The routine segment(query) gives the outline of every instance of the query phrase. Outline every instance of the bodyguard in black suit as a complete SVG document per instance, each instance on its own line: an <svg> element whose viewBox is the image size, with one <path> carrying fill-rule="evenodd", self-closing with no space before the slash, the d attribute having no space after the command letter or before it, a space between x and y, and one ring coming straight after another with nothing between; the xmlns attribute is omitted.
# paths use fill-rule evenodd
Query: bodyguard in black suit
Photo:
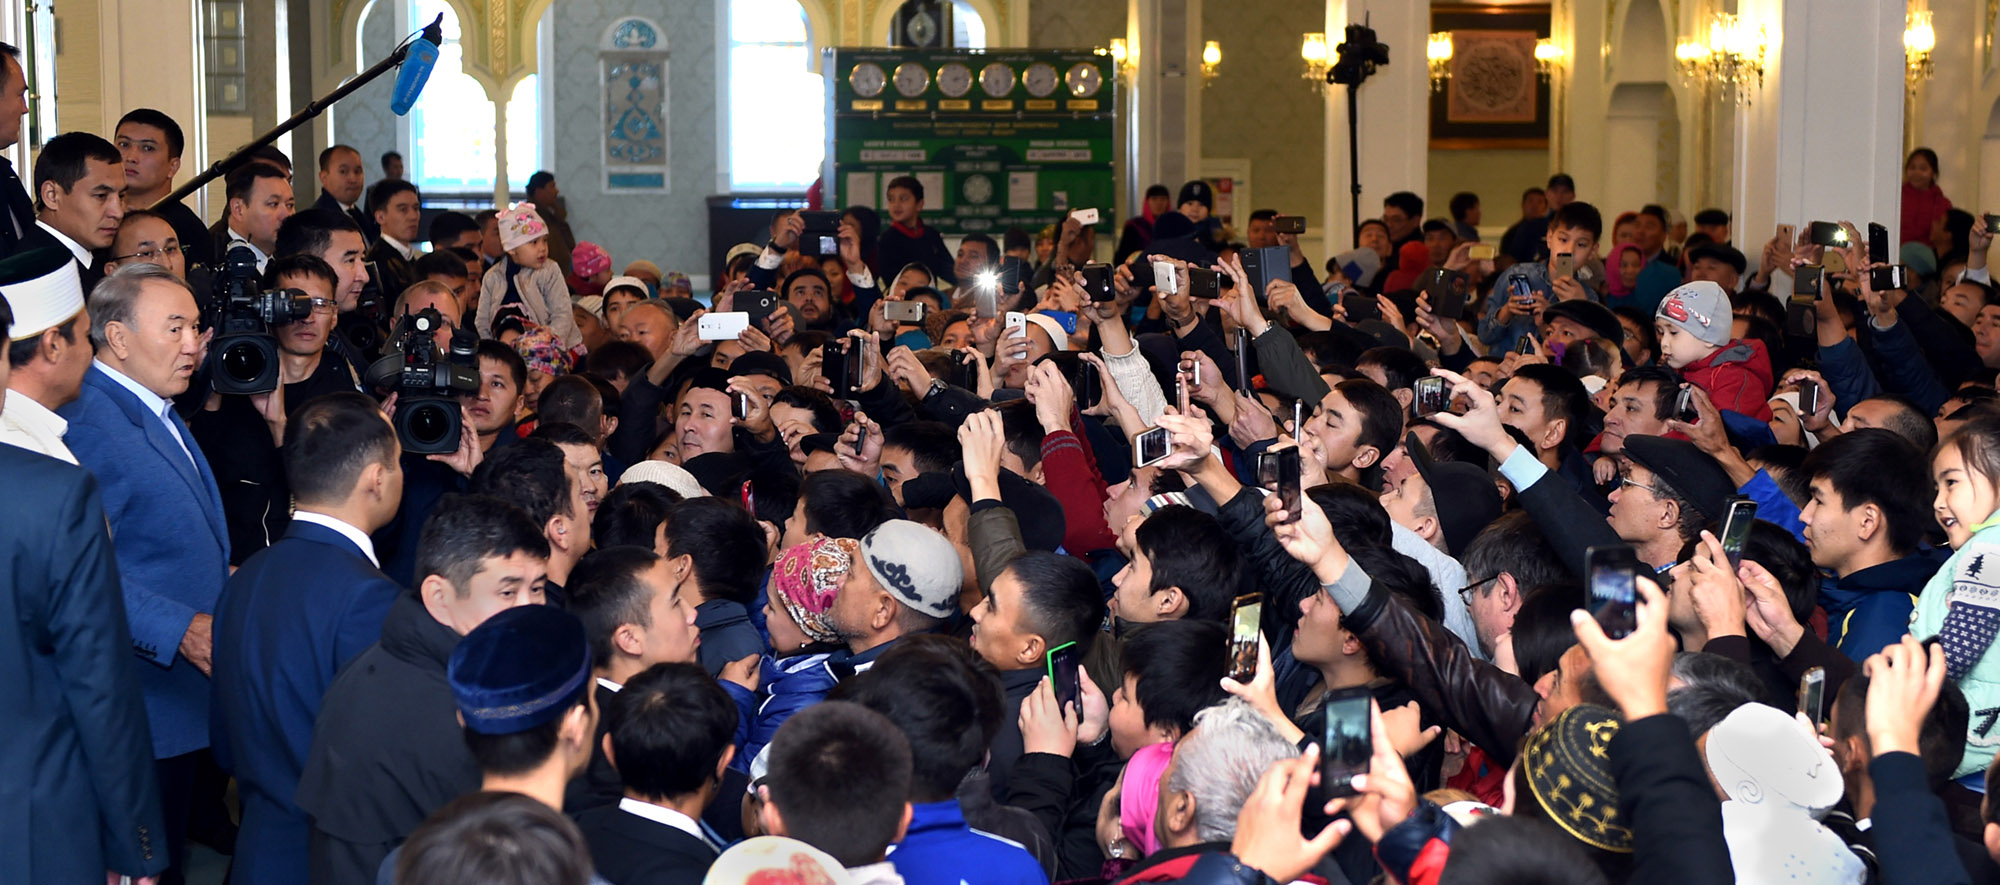
<svg viewBox="0 0 2000 885"><path fill-rule="evenodd" d="M619 691L618 718L608 736L612 761L624 781L625 797L619 804L594 808L576 816L599 874L611 882L700 885L718 853L699 816L721 789L721 780L734 754L732 743L739 713L724 689L696 663L659 664L635 677Z"/></svg>
<svg viewBox="0 0 2000 885"><path fill-rule="evenodd" d="M364 190L365 169L360 154L349 146L336 144L321 151L318 160L318 173L321 192L313 207L338 212L354 221L371 244L379 237L380 231L370 213L363 210L360 205Z"/></svg>
<svg viewBox="0 0 2000 885"><path fill-rule="evenodd" d="M0 156L0 256L11 255L20 250L23 242L33 229L34 215L33 201L11 161ZM19 141L23 119L27 111L25 74L19 60L19 50L10 44L0 43L0 151L11 149Z"/></svg>
<svg viewBox="0 0 2000 885"><path fill-rule="evenodd" d="M0 694L0 781L11 798L0 805L0 832L9 833L9 847L0 853L0 882L99 882L106 872L137 877L156 875L169 865L162 806L154 771L151 738L137 679L129 663L131 642L104 511L92 475L83 469L21 448L0 444L0 476L6 477L9 493L0 499L0 625ZM0 339L12 319L0 301ZM0 388L10 372L0 360Z"/></svg>
<svg viewBox="0 0 2000 885"><path fill-rule="evenodd" d="M67 132L52 138L37 155L34 171L38 227L73 253L77 260L82 286L87 294L103 276L94 254L112 247L125 210L123 195L126 186L121 154L111 142L88 132Z"/></svg>

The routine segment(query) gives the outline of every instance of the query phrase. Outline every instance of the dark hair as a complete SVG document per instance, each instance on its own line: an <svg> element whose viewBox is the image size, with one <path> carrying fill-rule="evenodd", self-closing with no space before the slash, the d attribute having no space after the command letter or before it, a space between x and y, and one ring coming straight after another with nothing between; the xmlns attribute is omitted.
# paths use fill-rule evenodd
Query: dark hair
<svg viewBox="0 0 2000 885"><path fill-rule="evenodd" d="M1383 206L1398 208L1408 217L1412 219L1418 219L1422 217L1424 204L1423 198L1412 192L1404 191L1399 191L1390 194L1383 199Z"/></svg>
<svg viewBox="0 0 2000 885"><path fill-rule="evenodd" d="M603 403L595 386L581 376L570 374L556 377L546 385L535 406L539 424L564 423L574 425L584 430L591 446L595 446L599 425L604 414Z"/></svg>
<svg viewBox="0 0 2000 885"><path fill-rule="evenodd" d="M453 253L452 249L441 249L421 256L411 264L411 270L418 279L426 279L435 275L441 275L457 279L467 279L468 272L465 260Z"/></svg>
<svg viewBox="0 0 2000 885"><path fill-rule="evenodd" d="M1386 222L1378 218L1370 218L1363 220L1357 228L1357 237L1360 230L1363 230L1372 225L1382 228L1386 235L1389 229Z"/></svg>
<svg viewBox="0 0 2000 885"><path fill-rule="evenodd" d="M1512 575L1517 586L1525 588L1570 582L1573 578L1529 515L1521 511L1506 512L1484 528L1465 549L1461 558L1470 582L1480 582L1502 573Z"/></svg>
<svg viewBox="0 0 2000 885"><path fill-rule="evenodd" d="M884 188L884 193L897 189L903 189L909 192L916 201L921 202L925 200L924 186L918 178L908 175L903 175L891 179Z"/></svg>
<svg viewBox="0 0 2000 885"><path fill-rule="evenodd" d="M538 170L529 177L524 186L524 193L531 195L537 190L550 184L555 181L555 175L547 170Z"/></svg>
<svg viewBox="0 0 2000 885"><path fill-rule="evenodd" d="M161 111L151 108L138 108L126 113L118 122L114 129L114 133L128 123L156 128L162 131L170 157L178 159L182 156L185 144L184 132L176 121Z"/></svg>
<svg viewBox="0 0 2000 885"><path fill-rule="evenodd" d="M1568 189L1573 192L1575 189L1575 184L1573 179L1569 174L1559 172L1550 176L1545 185L1546 188L1555 188L1560 187Z"/></svg>
<svg viewBox="0 0 2000 885"><path fill-rule="evenodd" d="M1512 378L1528 380L1541 388L1539 400L1545 420L1563 419L1567 421L1564 443L1574 445L1589 432L1586 427L1592 408L1587 391L1578 378L1560 367L1547 364L1529 364L1518 367Z"/></svg>
<svg viewBox="0 0 2000 885"><path fill-rule="evenodd" d="M1520 199L1521 202L1526 202L1529 197L1536 196L1546 196L1544 189L1540 187L1530 187L1523 190Z"/></svg>
<svg viewBox="0 0 2000 885"><path fill-rule="evenodd" d="M1333 386L1362 416L1362 424L1357 441L1359 445L1372 446L1379 452L1377 464L1391 452L1401 440L1405 408L1388 389L1366 378L1351 378Z"/></svg>
<svg viewBox="0 0 2000 885"><path fill-rule="evenodd" d="M1480 205L1480 198L1476 193L1468 192L1458 192L1451 197L1448 205L1451 216L1454 221L1463 222L1466 214L1472 209Z"/></svg>
<svg viewBox="0 0 2000 885"><path fill-rule="evenodd" d="M412 832L399 854L394 873L397 885L587 885L594 872L587 844L573 822L541 801L517 792L485 791L463 795L438 810Z"/></svg>
<svg viewBox="0 0 2000 885"><path fill-rule="evenodd" d="M538 527L546 527L550 519L558 515L582 518L588 514L572 513L572 479L560 448L547 440L528 438L504 447L498 447L484 458L473 474L470 486L474 492L497 497L519 506Z"/></svg>
<svg viewBox="0 0 2000 885"><path fill-rule="evenodd" d="M1041 462L1042 454L1041 445L1046 432L1036 415L1034 404L1022 398L993 406L1001 417L1007 450L1020 460L1024 470L1031 470Z"/></svg>
<svg viewBox="0 0 2000 885"><path fill-rule="evenodd" d="M1529 819L1495 815L1482 818L1477 826L1465 828L1451 839L1451 860L1437 879L1438 885L1606 885L1608 879L1580 848L1579 844L1550 825Z"/></svg>
<svg viewBox="0 0 2000 885"><path fill-rule="evenodd" d="M650 352L642 345L632 341L610 341L589 352L584 364L587 371L606 378L621 377L629 378L637 376L652 360Z"/></svg>
<svg viewBox="0 0 2000 885"><path fill-rule="evenodd" d="M333 232L346 231L361 235L361 230L349 215L329 209L307 208L296 212L284 220L279 226L273 254L279 256L300 254L321 255L331 247Z"/></svg>
<svg viewBox="0 0 2000 885"><path fill-rule="evenodd" d="M334 144L325 148L317 155L317 168L323 172L327 170L334 157L341 151L354 153L359 161L360 156L357 150L347 144Z"/></svg>
<svg viewBox="0 0 2000 885"><path fill-rule="evenodd" d="M1667 420L1672 414L1683 379L1677 371L1665 365L1650 365L1632 368L1624 372L1618 380L1617 390L1632 385L1651 383L1656 385L1653 397L1653 417L1657 420Z"/></svg>
<svg viewBox="0 0 2000 885"><path fill-rule="evenodd" d="M273 289L279 288L279 280L288 277L311 276L325 282L330 290L338 286L338 277L331 265L316 255L301 253L272 258L267 263L263 279L263 286Z"/></svg>
<svg viewBox="0 0 2000 885"><path fill-rule="evenodd" d="M1169 587L1180 586L1187 600L1186 618L1222 622L1239 587L1239 557L1235 542L1216 518L1186 505L1170 505L1156 510L1137 526L1134 533L1135 546L1148 558L1151 568L1150 592L1157 593Z"/></svg>
<svg viewBox="0 0 2000 885"><path fill-rule="evenodd" d="M1377 494L1356 483L1324 483L1306 490L1305 494L1324 511L1337 541L1350 551L1362 546L1389 546L1393 530L1389 516L1379 501Z"/></svg>
<svg viewBox="0 0 2000 885"><path fill-rule="evenodd" d="M1003 241L1004 249L1009 252L1019 249L1029 249L1033 246L1029 233L1025 230L1017 226L1008 228L1003 235ZM1160 194L1165 195L1163 186ZM1147 196L1153 196L1149 189Z"/></svg>
<svg viewBox="0 0 2000 885"><path fill-rule="evenodd" d="M883 715L905 735L912 753L912 800L919 803L950 800L969 771L980 765L1005 716L1004 687L996 670L961 640L932 634L915 634L895 644L872 668L838 684L826 699L856 703Z"/></svg>
<svg viewBox="0 0 2000 885"><path fill-rule="evenodd" d="M268 162L252 161L231 171L225 178L225 190L226 200L230 202L241 201L247 206L251 198L256 181L260 179L274 179L287 182L290 178L280 166Z"/></svg>
<svg viewBox="0 0 2000 885"><path fill-rule="evenodd" d="M799 484L798 497L804 510L806 531L838 538L860 539L878 526L896 516L894 503L883 487L873 478L846 469L827 469L808 474Z"/></svg>
<svg viewBox="0 0 2000 885"><path fill-rule="evenodd" d="M380 158L381 163L385 168L391 159L399 161L404 159L400 152L394 150L390 150L383 153Z"/></svg>
<svg viewBox="0 0 2000 885"><path fill-rule="evenodd" d="M1919 756L1924 761L1929 787L1934 792L1943 788L1963 759L1970 714L1968 701L1956 680L1947 679L1921 725L1919 736ZM1832 730L1836 737L1857 736L1867 738L1866 721L1867 694L1871 679L1865 672L1857 672L1842 684L1837 694L1837 708Z"/></svg>
<svg viewBox="0 0 2000 885"><path fill-rule="evenodd" d="M280 149L273 144L266 144L251 153L252 158L268 163L282 170L288 180L294 167L290 158Z"/></svg>
<svg viewBox="0 0 2000 885"><path fill-rule="evenodd" d="M416 552L416 576L418 580L434 575L444 578L462 597L469 592L469 580L481 571L483 560L525 553L537 559L547 559L551 550L541 528L527 514L507 500L488 495L445 495L428 516L421 531Z"/></svg>
<svg viewBox="0 0 2000 885"><path fill-rule="evenodd" d="M468 727L461 728L463 741L482 773L517 775L531 771L546 762L557 749L562 725L570 710L588 705L595 682L586 678L568 697L557 703L561 713L544 723L521 731L502 734L488 734L477 732Z"/></svg>
<svg viewBox="0 0 2000 885"><path fill-rule="evenodd" d="M728 599L748 606L753 599L766 557L764 535L749 513L736 503L724 498L703 497L681 502L668 516L665 531L669 557L690 556L694 573L704 597Z"/></svg>
<svg viewBox="0 0 2000 885"><path fill-rule="evenodd" d="M1104 597L1094 573L1078 559L1067 555L1041 551L1028 551L1008 562L1002 572L1012 575L1022 588L1022 606L1024 617L1018 622L1043 639L1050 650L1075 641L1080 652L1087 652L1107 609Z"/></svg>
<svg viewBox="0 0 2000 885"><path fill-rule="evenodd" d="M1386 381L1385 387L1391 391L1409 388L1416 378L1429 376L1430 369L1423 359L1408 348L1392 346L1377 346L1362 352L1356 362L1356 366L1373 364L1381 367Z"/></svg>
<svg viewBox="0 0 2000 885"><path fill-rule="evenodd" d="M381 464L397 470L396 434L376 403L364 394L349 391L332 393L313 398L298 408L286 423L283 451L285 477L299 505L330 505L345 502L368 465Z"/></svg>
<svg viewBox="0 0 2000 885"><path fill-rule="evenodd" d="M951 426L938 421L910 421L887 428L883 433L883 448L896 447L910 452L918 472L933 472L947 470L963 456L955 432Z"/></svg>
<svg viewBox="0 0 2000 885"><path fill-rule="evenodd" d="M383 208L387 202L402 193L407 192L418 195L419 202L421 202L421 195L416 186L405 179L391 178L378 181L368 189L367 203L371 212Z"/></svg>
<svg viewBox="0 0 2000 885"><path fill-rule="evenodd" d="M1903 165L1906 170L1912 160L1919 157L1924 158L1932 168L1934 180L1941 178L1941 166L1935 151L1927 147L1917 147L1910 152Z"/></svg>
<svg viewBox="0 0 2000 885"><path fill-rule="evenodd" d="M1227 669L1227 629L1219 621L1186 619L1156 623L1131 633L1123 645L1121 655L1122 676L1134 677L1134 700L1140 708L1146 725L1170 727L1184 734L1193 729L1195 714L1228 698L1219 684ZM1107 695L1117 690L1115 685L1103 688Z"/></svg>
<svg viewBox="0 0 2000 885"><path fill-rule="evenodd" d="M568 610L582 621L591 644L594 666L605 667L614 657L613 635L619 627L628 624L651 627L651 606L654 590L640 576L661 560L652 549L648 538L648 545L622 545L601 547L579 559L570 577Z"/></svg>
<svg viewBox="0 0 2000 885"><path fill-rule="evenodd" d="M1573 201L1555 210L1549 223L1549 230L1564 228L1582 230L1589 233L1594 241L1601 237L1602 229L1602 219L1599 211L1591 204L1581 201Z"/></svg>
<svg viewBox="0 0 2000 885"><path fill-rule="evenodd" d="M788 835L828 853L844 866L855 867L880 861L900 828L912 788L912 753L908 739L888 718L859 704L843 701L826 701L806 707L785 721L768 745L767 789Z"/></svg>
<svg viewBox="0 0 2000 885"><path fill-rule="evenodd" d="M1801 468L1808 481L1824 478L1840 498L1843 511L1872 503L1882 511L1889 528L1888 542L1893 553L1901 555L1915 549L1932 520L1932 487L1927 454L1899 434L1883 428L1864 428L1835 436L1811 451Z"/></svg>
<svg viewBox="0 0 2000 885"><path fill-rule="evenodd" d="M1896 407L1896 411L1884 422L1883 427L1913 444L1920 454L1926 456L1936 447L1938 439L1935 425L1928 412L1912 399L1899 394L1881 393L1864 399L1860 402L1886 402Z"/></svg>
<svg viewBox="0 0 2000 885"><path fill-rule="evenodd" d="M1422 233L1426 234L1434 232L1438 232L1450 234L1456 237L1456 230L1451 223L1441 219L1433 218L1424 221L1421 227Z"/></svg>
<svg viewBox="0 0 2000 885"><path fill-rule="evenodd" d="M1575 630L1568 615L1584 597L1580 585L1565 582L1532 586L1520 585L1520 603L1509 631L1520 678L1533 686L1543 675L1557 670L1562 655L1576 643Z"/></svg>
<svg viewBox="0 0 2000 885"><path fill-rule="evenodd" d="M1000 258L1002 254L998 244L989 235L978 233L971 233L961 238L961 247L965 244L978 244L984 247L986 254L986 263L989 267Z"/></svg>
<svg viewBox="0 0 2000 885"><path fill-rule="evenodd" d="M34 196L36 209L45 209L41 195L43 183L54 182L65 195L88 173L88 161L96 161L122 168L122 156L114 144L90 132L73 131L57 135L42 146L34 162ZM122 170L119 188L123 188Z"/></svg>
<svg viewBox="0 0 2000 885"><path fill-rule="evenodd" d="M561 446L570 445L587 447L595 451L597 447L594 436L576 424L564 421L548 421L545 416L538 421L534 430L524 438L542 440Z"/></svg>
<svg viewBox="0 0 2000 885"><path fill-rule="evenodd" d="M1698 739L1739 708L1747 704L1762 702L1763 693L1755 678L1743 665L1719 655L1696 652L1683 652L1675 656L1675 666L1711 670L1713 679L1686 684L1669 692L1666 699L1669 711L1683 720L1691 738Z"/></svg>
<svg viewBox="0 0 2000 885"><path fill-rule="evenodd" d="M527 376L526 362L514 348L495 339L481 339L476 346L476 359L490 359L501 362L506 365L518 393L524 392Z"/></svg>
<svg viewBox="0 0 2000 885"><path fill-rule="evenodd" d="M652 549L660 524L665 521L674 505L683 499L679 493L658 483L647 481L620 482L609 491L601 502L592 522L592 538L601 548L620 545L635 545Z"/></svg>
<svg viewBox="0 0 2000 885"><path fill-rule="evenodd" d="M479 233L480 227L470 216L458 211L447 210L440 213L433 218L428 228L428 239L433 245L446 244L465 233Z"/></svg>
<svg viewBox="0 0 2000 885"><path fill-rule="evenodd" d="M663 663L654 665L625 683L618 696L616 721L608 729L615 768L625 788L650 801L692 795L716 779L724 752L731 747L740 714L725 690L697 663Z"/></svg>
<svg viewBox="0 0 2000 885"><path fill-rule="evenodd" d="M839 432L842 427L839 407L830 396L816 389L800 385L791 385L782 388L773 396L772 405L782 404L811 411L814 431L826 433Z"/></svg>

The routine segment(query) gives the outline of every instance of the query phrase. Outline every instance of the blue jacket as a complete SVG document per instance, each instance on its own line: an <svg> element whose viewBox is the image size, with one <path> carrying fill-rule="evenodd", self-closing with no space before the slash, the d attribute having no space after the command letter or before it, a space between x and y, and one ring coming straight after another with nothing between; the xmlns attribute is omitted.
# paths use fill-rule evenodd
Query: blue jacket
<svg viewBox="0 0 2000 885"><path fill-rule="evenodd" d="M744 769L770 741L780 726L793 714L824 699L838 681L826 665L830 654L810 654L781 659L766 658L762 663L762 692L764 699L756 710L746 745L738 758L743 760Z"/></svg>
<svg viewBox="0 0 2000 885"><path fill-rule="evenodd" d="M768 653L768 648L751 621L747 607L739 603L719 598L705 601L696 607L696 623L701 641L697 651L699 663L713 676L718 676L725 665L751 655Z"/></svg>
<svg viewBox="0 0 2000 885"><path fill-rule="evenodd" d="M1932 548L1855 572L1841 578L1827 578L1820 587L1819 604L1828 614L1828 643L1857 663L1899 641L1909 630L1917 596L1942 565L1950 550Z"/></svg>
<svg viewBox="0 0 2000 885"><path fill-rule="evenodd" d="M939 802L912 803L912 818L902 841L890 847L888 859L907 885L1045 885L1049 881L1036 859L1019 843L969 827L955 798Z"/></svg>
<svg viewBox="0 0 2000 885"><path fill-rule="evenodd" d="M215 668L214 750L218 763L237 778L243 807L242 833L230 878L237 884L304 882L308 877L309 819L294 801L322 699L340 668L380 638L383 620L400 591L348 538L325 526L294 520L283 538L250 558L230 580L224 591L215 624Z"/></svg>
<svg viewBox="0 0 2000 885"><path fill-rule="evenodd" d="M82 466L96 475L109 522L134 650L156 758L177 756L209 746L210 679L192 664L180 659L177 648L196 614L213 614L228 575L229 547L220 496L207 460L179 417L168 411L187 451L133 394L94 364L86 376L79 398L57 411L70 423L65 441Z"/></svg>
<svg viewBox="0 0 2000 885"><path fill-rule="evenodd" d="M0 624L0 750L0 829L10 834L10 846L0 853L0 882L101 882L106 869L134 877L157 874L168 865L166 834L141 692L129 658L131 640L119 608L118 575L95 482L82 469L21 448L0 444L0 470L9 493L0 499Z"/></svg>

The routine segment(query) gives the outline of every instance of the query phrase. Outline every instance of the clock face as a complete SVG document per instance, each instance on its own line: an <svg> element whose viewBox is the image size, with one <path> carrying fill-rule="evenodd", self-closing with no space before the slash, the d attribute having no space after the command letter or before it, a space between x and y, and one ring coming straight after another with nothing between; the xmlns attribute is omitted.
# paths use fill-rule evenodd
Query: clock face
<svg viewBox="0 0 2000 885"><path fill-rule="evenodd" d="M1004 97L1014 89L1015 77L1013 70L1007 64L996 62L983 67L980 76L981 89L989 96L996 98Z"/></svg>
<svg viewBox="0 0 2000 885"><path fill-rule="evenodd" d="M848 80L855 93L865 98L871 98L881 93L887 82L886 75L881 67L871 62L865 62L853 67Z"/></svg>
<svg viewBox="0 0 2000 885"><path fill-rule="evenodd" d="M1077 97L1087 97L1096 93L1102 86L1101 72L1094 64L1080 63L1069 69L1065 76L1065 82L1071 94Z"/></svg>
<svg viewBox="0 0 2000 885"><path fill-rule="evenodd" d="M894 74L894 83L899 93L907 97L919 96L929 84L929 72L922 64L912 61L898 65Z"/></svg>
<svg viewBox="0 0 2000 885"><path fill-rule="evenodd" d="M940 67L936 76L938 87L949 98L959 98L968 93L972 86L973 74L966 65L956 62L951 62Z"/></svg>
<svg viewBox="0 0 2000 885"><path fill-rule="evenodd" d="M1038 62L1029 66L1022 75L1022 82L1029 93L1038 98L1043 98L1053 94L1058 85L1058 74L1054 67L1046 63Z"/></svg>
<svg viewBox="0 0 2000 885"><path fill-rule="evenodd" d="M938 24L927 10L921 10L907 21L905 32L911 46L923 47L932 45L933 40L938 36Z"/></svg>

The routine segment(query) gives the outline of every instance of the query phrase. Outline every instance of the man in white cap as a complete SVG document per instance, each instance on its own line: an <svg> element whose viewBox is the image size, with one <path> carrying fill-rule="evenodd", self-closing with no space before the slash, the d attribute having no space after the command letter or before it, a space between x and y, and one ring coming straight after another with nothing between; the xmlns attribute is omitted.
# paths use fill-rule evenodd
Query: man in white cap
<svg viewBox="0 0 2000 885"><path fill-rule="evenodd" d="M76 399L92 362L88 318L77 268L67 252L51 247L23 254L0 284L0 292L13 310L7 360L11 370L0 406L0 441L74 464L78 461L63 441L68 424L53 411Z"/></svg>

